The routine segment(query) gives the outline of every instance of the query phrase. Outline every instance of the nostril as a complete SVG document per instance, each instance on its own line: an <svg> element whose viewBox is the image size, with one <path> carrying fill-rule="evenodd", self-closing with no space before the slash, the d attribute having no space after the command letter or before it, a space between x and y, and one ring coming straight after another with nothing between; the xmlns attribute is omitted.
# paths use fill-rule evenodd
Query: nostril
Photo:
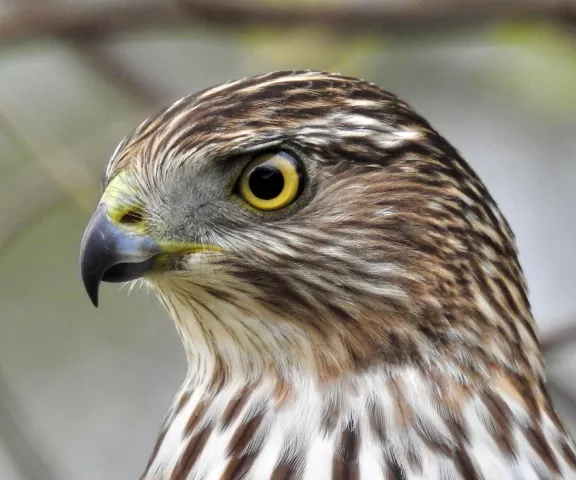
<svg viewBox="0 0 576 480"><path fill-rule="evenodd" d="M142 215L142 214L136 211L129 211L123 215L120 219L120 223L125 224L138 224L143 220Z"/></svg>

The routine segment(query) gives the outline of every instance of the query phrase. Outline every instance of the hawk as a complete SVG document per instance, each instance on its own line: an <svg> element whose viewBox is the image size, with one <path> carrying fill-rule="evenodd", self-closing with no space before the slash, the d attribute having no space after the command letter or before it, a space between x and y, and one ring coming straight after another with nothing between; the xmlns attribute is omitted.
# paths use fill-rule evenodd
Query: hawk
<svg viewBox="0 0 576 480"><path fill-rule="evenodd" d="M486 187L454 148L405 102L369 82L336 74L308 71L283 71L234 81L190 95L146 120L121 142L107 167L104 193L84 235L81 250L81 272L87 293L97 306L99 282L125 282L140 279L153 290L173 319L187 354L188 373L165 419L142 480L249 479L259 480L576 479L576 449L553 407L546 388L543 361L512 232Z"/></svg>

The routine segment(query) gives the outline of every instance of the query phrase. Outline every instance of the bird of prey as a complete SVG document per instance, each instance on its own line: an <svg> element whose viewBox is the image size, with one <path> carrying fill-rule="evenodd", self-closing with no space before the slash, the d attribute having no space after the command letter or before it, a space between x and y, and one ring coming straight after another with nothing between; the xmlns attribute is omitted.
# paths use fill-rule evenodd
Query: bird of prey
<svg viewBox="0 0 576 480"><path fill-rule="evenodd" d="M336 74L286 70L234 81L190 95L146 120L121 142L108 164L102 198L86 229L81 249L81 270L86 290L96 306L100 281L123 282L139 279L153 291L173 319L187 354L188 374L165 419L142 480L252 480L576 479L575 446L553 407L546 388L543 361L512 232L486 187L454 148L405 102L369 82Z"/></svg>

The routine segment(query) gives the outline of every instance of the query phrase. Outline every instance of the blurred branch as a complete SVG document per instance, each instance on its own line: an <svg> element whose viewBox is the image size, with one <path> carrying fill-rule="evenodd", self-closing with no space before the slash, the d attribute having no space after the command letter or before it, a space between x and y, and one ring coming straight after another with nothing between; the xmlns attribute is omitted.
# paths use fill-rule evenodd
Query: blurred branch
<svg viewBox="0 0 576 480"><path fill-rule="evenodd" d="M84 63L98 72L127 96L132 98L140 104L147 107L161 103L162 98L145 80L132 73L107 50L104 45L99 45L94 41L88 38L84 39L77 36L63 33L55 33L56 37L65 42ZM18 15L27 16L29 11L38 11L38 9L50 7L50 11L55 8L50 0L28 0L25 7L21 4L13 4L17 9Z"/></svg>
<svg viewBox="0 0 576 480"><path fill-rule="evenodd" d="M133 99L142 106L148 108L152 106L160 105L164 99L162 95L158 92L141 77L133 73L101 45L97 45L92 42L78 42L70 41L69 44L73 51L82 58L84 62L118 89L125 95Z"/></svg>
<svg viewBox="0 0 576 480"><path fill-rule="evenodd" d="M46 176L39 175L38 164L33 161L21 167L12 177L10 184L4 186L0 195L0 252L28 225L42 212L61 201L66 192L61 187L60 182L46 182ZM69 143L53 151L47 151L43 153L42 164L49 165L58 161L63 157L72 157L78 159L90 157L98 146L109 144L141 118L141 113L136 113L125 118L113 121L96 132L91 132L86 136ZM96 180L86 187L86 194L95 200L100 190ZM0 124L1 128L7 128L2 119L0 114ZM16 210L13 205L19 205ZM98 178L94 173L93 178Z"/></svg>
<svg viewBox="0 0 576 480"><path fill-rule="evenodd" d="M286 27L308 26L335 30L340 34L365 33L403 33L466 28L478 26L490 21L533 19L548 20L572 25L576 24L576 3L572 0L468 0L464 2L456 0L432 0L424 2L405 2L371 6L343 4L336 6L300 5L290 8L279 5L266 5L253 2L218 2L183 0L173 0L169 2L138 2L99 8L70 8L64 9L54 6L44 5L17 11L0 20L0 40L7 44L39 36L57 36L76 39L93 40L137 30L171 28L188 25L193 23L234 28L244 28L253 26Z"/></svg>
<svg viewBox="0 0 576 480"><path fill-rule="evenodd" d="M98 187L98 182L88 168L83 164L65 147L60 142L42 122L37 121L33 116L22 114L26 110L20 106L20 100L15 97L10 97L6 95L0 95L0 120L6 129L7 128L26 146L37 166L44 175L52 180L80 207L88 211L92 209L94 201L93 193ZM60 153L58 157L48 157L45 152L56 152Z"/></svg>

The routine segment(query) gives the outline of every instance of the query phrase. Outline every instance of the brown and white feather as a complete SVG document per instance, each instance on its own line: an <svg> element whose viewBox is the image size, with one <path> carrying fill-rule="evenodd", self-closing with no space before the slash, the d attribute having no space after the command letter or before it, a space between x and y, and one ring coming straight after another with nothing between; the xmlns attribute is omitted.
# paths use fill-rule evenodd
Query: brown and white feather
<svg viewBox="0 0 576 480"><path fill-rule="evenodd" d="M153 274L146 279L175 321L187 353L190 371L166 418L143 479L367 480L392 479L576 479L576 457L573 443L553 409L546 389L542 358L512 231L485 186L453 147L403 101L367 81L322 72L290 71L272 73L220 85L183 99L142 123L117 149L107 169L107 180L126 170L134 180L150 231L169 239L179 232L166 224L180 198L199 187L194 181L212 169L232 168L238 158L272 147L287 146L307 160L310 180L301 202L288 214L259 219L229 215L210 222L198 212L186 213L205 242L219 245L225 252L189 255L176 272Z"/></svg>

